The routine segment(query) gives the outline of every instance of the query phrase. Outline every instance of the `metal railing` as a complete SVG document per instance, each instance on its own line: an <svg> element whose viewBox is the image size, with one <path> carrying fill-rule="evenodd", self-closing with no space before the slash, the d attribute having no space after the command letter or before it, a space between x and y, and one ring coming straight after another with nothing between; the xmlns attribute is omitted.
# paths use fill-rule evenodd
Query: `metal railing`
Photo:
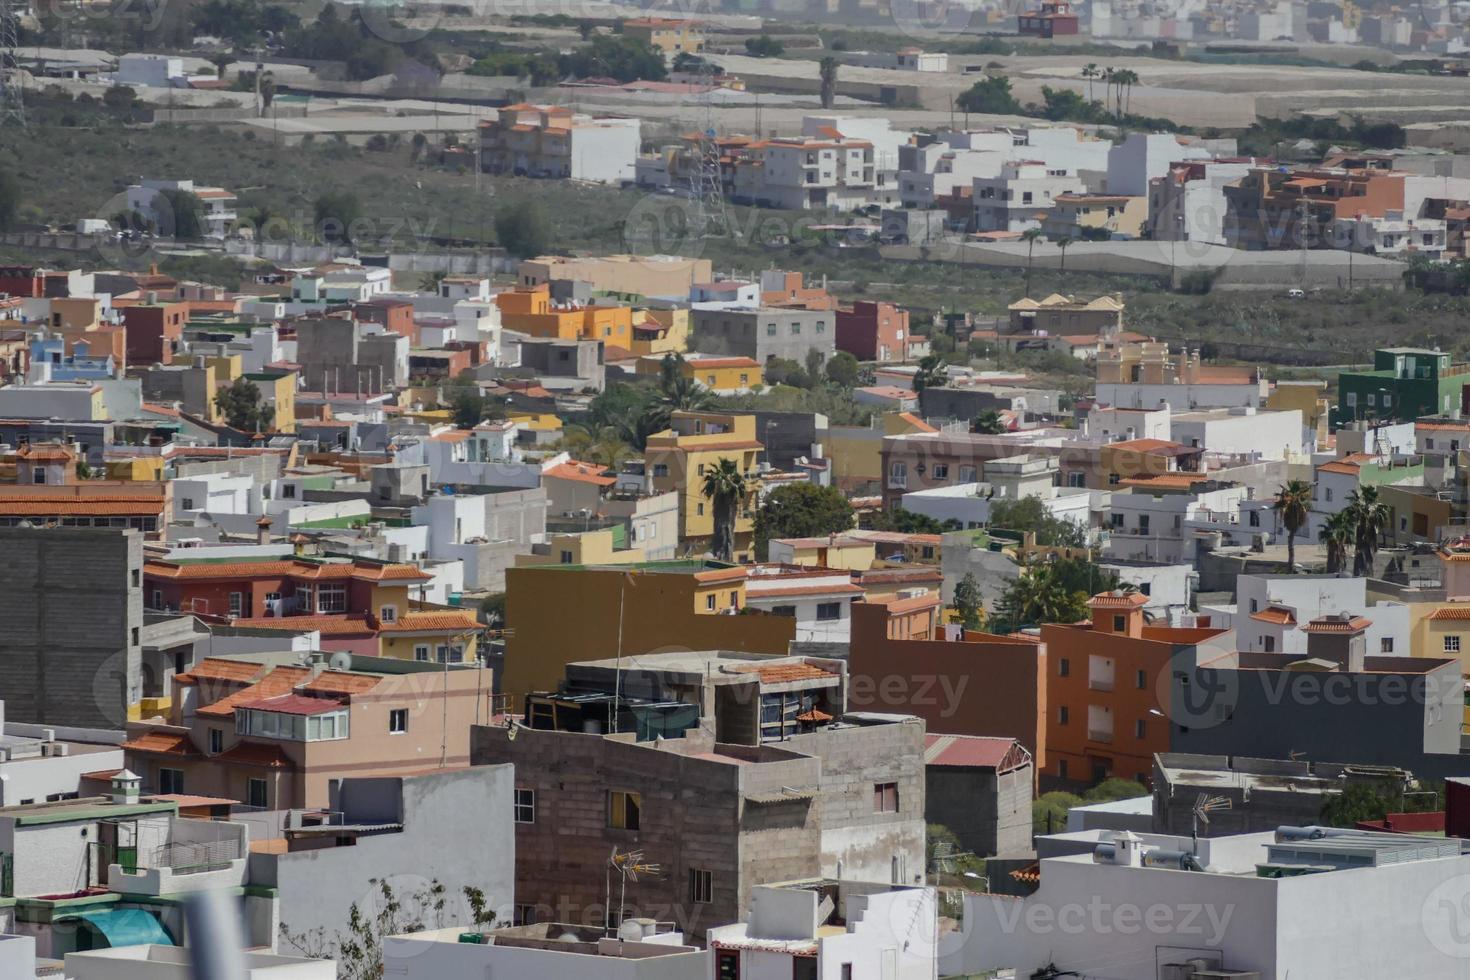
<svg viewBox="0 0 1470 980"><path fill-rule="evenodd" d="M177 842L161 845L155 849L151 866L155 868L166 868L177 874L188 874L225 869L241 856L238 838L218 841L189 843Z"/></svg>

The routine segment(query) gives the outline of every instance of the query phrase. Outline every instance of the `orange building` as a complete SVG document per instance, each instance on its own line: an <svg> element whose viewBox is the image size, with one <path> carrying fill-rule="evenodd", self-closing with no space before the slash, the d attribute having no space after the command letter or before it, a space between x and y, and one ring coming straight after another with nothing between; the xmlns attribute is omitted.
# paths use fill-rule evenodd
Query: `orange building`
<svg viewBox="0 0 1470 980"><path fill-rule="evenodd" d="M1046 760L1037 759L1038 772L1061 779L1091 783L1113 776L1144 781L1152 777L1154 753L1170 751L1170 730L1159 690L1168 693L1170 664L1175 661L1196 663L1196 647L1217 647L1222 654L1234 650L1233 629L1181 628L1148 625L1143 610L1148 598L1140 593L1104 592L1090 599L1091 621L1041 626L1041 637L1051 657L1046 680Z"/></svg>
<svg viewBox="0 0 1470 980"><path fill-rule="evenodd" d="M502 328L534 336L570 340L576 339L603 340L606 344L632 350L632 308L618 306L586 305L552 302L548 284L498 293L495 300L501 311Z"/></svg>

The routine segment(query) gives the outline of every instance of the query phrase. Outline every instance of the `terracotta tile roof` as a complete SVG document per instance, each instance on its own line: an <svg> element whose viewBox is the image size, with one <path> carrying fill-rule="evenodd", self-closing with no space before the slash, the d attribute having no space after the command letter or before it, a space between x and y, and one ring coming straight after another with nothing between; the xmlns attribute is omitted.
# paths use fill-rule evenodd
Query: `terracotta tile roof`
<svg viewBox="0 0 1470 980"><path fill-rule="evenodd" d="M1336 633L1340 634L1355 633L1365 629L1372 624L1370 620L1360 615L1345 619L1336 617L1324 617L1312 621L1302 628L1306 633Z"/></svg>
<svg viewBox="0 0 1470 980"><path fill-rule="evenodd" d="M1089 601L1089 606L1097 608L1138 608L1148 604L1148 597L1138 592L1107 592L1093 596Z"/></svg>
<svg viewBox="0 0 1470 980"><path fill-rule="evenodd" d="M604 475L607 469L599 465L572 461L568 461L541 471L543 478L553 478L605 486L610 486L616 483L616 477Z"/></svg>
<svg viewBox="0 0 1470 980"><path fill-rule="evenodd" d="M921 567L890 569L862 570L856 573L856 581L863 586L874 585L927 583L942 582L943 574L937 566L930 565Z"/></svg>
<svg viewBox="0 0 1470 980"><path fill-rule="evenodd" d="M140 734L137 738L124 742L121 747L126 751L131 751L180 756L188 756L198 754L188 736L181 733L151 731Z"/></svg>
<svg viewBox="0 0 1470 980"><path fill-rule="evenodd" d="M368 614L326 614L295 616L237 618L230 621L230 626L247 629L262 629L304 632L317 631L324 635L337 636L352 636L372 634L376 631Z"/></svg>
<svg viewBox="0 0 1470 980"><path fill-rule="evenodd" d="M927 432L932 433L940 431L935 427L930 425L917 416L910 412L901 412L898 417L921 432Z"/></svg>
<svg viewBox="0 0 1470 980"><path fill-rule="evenodd" d="M1322 464L1317 467L1319 472L1328 472L1354 476L1358 475L1360 467L1358 463L1344 460L1338 460Z"/></svg>
<svg viewBox="0 0 1470 980"><path fill-rule="evenodd" d="M293 559L248 562L194 563L174 563L163 561L145 562L145 576L181 580L207 580L286 577L311 580L408 581L431 580L431 575L415 565L399 563L383 565L361 564L353 562L329 562L319 563Z"/></svg>
<svg viewBox="0 0 1470 980"><path fill-rule="evenodd" d="M165 508L165 499L161 497L150 497L19 495L7 495L0 491L0 513L9 516L118 516L157 517Z"/></svg>
<svg viewBox="0 0 1470 980"><path fill-rule="evenodd" d="M380 676L332 671L325 671L297 690L309 694L349 695L364 693L373 689L383 680Z"/></svg>
<svg viewBox="0 0 1470 980"><path fill-rule="evenodd" d="M773 588L769 589L753 587L748 582L747 589L747 599L752 600L771 597L845 595L859 595L864 593L863 589L856 585L844 584L798 586Z"/></svg>
<svg viewBox="0 0 1470 980"><path fill-rule="evenodd" d="M294 768L294 764L279 746L252 742L241 742L225 752L213 757L215 761L238 765L275 769Z"/></svg>
<svg viewBox="0 0 1470 980"><path fill-rule="evenodd" d="M62 462L74 460L77 456L70 448L58 445L42 445L32 444L18 448L15 454L18 459L41 462L48 461L55 461Z"/></svg>
<svg viewBox="0 0 1470 980"><path fill-rule="evenodd" d="M1142 438L1111 443L1104 448L1118 449L1142 453L1149 453L1169 455L1176 455L1182 452L1186 454L1198 451L1169 440Z"/></svg>
<svg viewBox="0 0 1470 980"><path fill-rule="evenodd" d="M702 585L719 584L748 579L747 569L737 567L709 569L694 573L695 581Z"/></svg>
<svg viewBox="0 0 1470 980"><path fill-rule="evenodd" d="M1415 429L1429 431L1449 431L1464 432L1470 429L1470 419L1462 420L1427 421L1420 420L1415 422Z"/></svg>
<svg viewBox="0 0 1470 980"><path fill-rule="evenodd" d="M291 693L278 696L238 702L235 708L267 711L285 714L307 716L327 713L338 710L345 706L345 702L333 698L305 696L301 694Z"/></svg>
<svg viewBox="0 0 1470 980"><path fill-rule="evenodd" d="M1014 738L931 734L925 736L925 764L929 766L1003 769L1008 766L1013 768L1026 760L1024 752L1015 752L1020 747Z"/></svg>
<svg viewBox="0 0 1470 980"><path fill-rule="evenodd" d="M752 440L729 440L723 441L694 444L684 447L690 451L707 451L757 449L764 449L763 443Z"/></svg>
<svg viewBox="0 0 1470 980"><path fill-rule="evenodd" d="M833 719L832 715L815 708L809 711L801 713L796 716L796 720L801 722L816 723L827 722Z"/></svg>
<svg viewBox="0 0 1470 980"><path fill-rule="evenodd" d="M1295 615L1291 610L1278 606L1273 605L1254 613L1249 614L1249 618L1262 622L1283 625L1294 625L1296 621Z"/></svg>
<svg viewBox="0 0 1470 980"><path fill-rule="evenodd" d="M263 671L263 666L258 663L232 660L221 658L209 657L196 664L188 673L175 675L175 679L181 683L191 684L201 680L228 680L242 682L251 682Z"/></svg>
<svg viewBox="0 0 1470 980"><path fill-rule="evenodd" d="M441 611L409 611L400 614L394 623L379 623L379 631L386 633L402 632L461 631L477 629L481 626L474 613L468 610L443 610Z"/></svg>
<svg viewBox="0 0 1470 980"><path fill-rule="evenodd" d="M776 684L810 680L822 680L834 678L835 674L817 666L805 663L788 663L768 665L754 665L735 668L738 673L758 673L761 684Z"/></svg>
<svg viewBox="0 0 1470 980"><path fill-rule="evenodd" d="M309 679L312 672L308 668L279 666L274 668L256 683L211 703L197 708L196 715L225 718L232 717L236 706L240 704L289 693L295 686Z"/></svg>
<svg viewBox="0 0 1470 980"><path fill-rule="evenodd" d="M1465 621L1470 620L1470 603L1440 607L1431 613L1427 618L1432 621Z"/></svg>
<svg viewBox="0 0 1470 980"><path fill-rule="evenodd" d="M1171 472L1169 473L1157 474L1127 478L1120 481L1121 486L1141 489L1158 488L1172 488L1187 489L1192 486L1209 480L1209 474L1197 472Z"/></svg>

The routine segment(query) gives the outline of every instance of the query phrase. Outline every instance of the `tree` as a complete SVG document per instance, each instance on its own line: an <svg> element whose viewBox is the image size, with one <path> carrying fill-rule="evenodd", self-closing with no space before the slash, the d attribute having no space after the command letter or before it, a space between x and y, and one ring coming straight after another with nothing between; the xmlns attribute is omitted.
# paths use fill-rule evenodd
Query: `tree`
<svg viewBox="0 0 1470 980"><path fill-rule="evenodd" d="M1025 497L991 501L990 526L1021 532L1031 532L1035 534L1037 544L1046 547L1083 547L1086 543L1086 532L1078 523L1054 516L1039 497L1029 496Z"/></svg>
<svg viewBox="0 0 1470 980"><path fill-rule="evenodd" d="M1037 834L1047 834L1060 832L1066 829L1067 812L1072 808L1082 805L1085 801L1077 795L1061 791L1053 791L1041 795L1032 803L1033 821L1033 832Z"/></svg>
<svg viewBox="0 0 1470 980"><path fill-rule="evenodd" d="M940 534L946 531L962 529L959 521L951 519L943 523L929 516L909 511L899 506L887 511L879 512L872 520L873 529L908 534Z"/></svg>
<svg viewBox="0 0 1470 980"><path fill-rule="evenodd" d="M273 424L275 411L273 406L263 403L260 389L252 382L242 377L237 379L227 388L223 389L216 394L214 402L216 409L231 428L246 432L268 431Z"/></svg>
<svg viewBox="0 0 1470 980"><path fill-rule="evenodd" d="M1114 81L1118 88L1118 115L1120 120L1128 118L1131 108L1131 88L1140 80L1138 74L1130 69L1122 69L1114 73Z"/></svg>
<svg viewBox="0 0 1470 980"><path fill-rule="evenodd" d="M1390 524L1390 513L1388 505L1381 501L1378 486L1366 485L1350 494L1346 511L1351 513L1354 530L1353 542L1354 550L1353 575L1358 577L1371 575L1375 555L1382 535Z"/></svg>
<svg viewBox="0 0 1470 980"><path fill-rule="evenodd" d="M921 392L928 387L942 387L947 380L948 376L943 356L939 354L930 354L921 359L912 382L912 387L917 392Z"/></svg>
<svg viewBox="0 0 1470 980"><path fill-rule="evenodd" d="M972 573L967 572L955 587L952 604L961 625L968 630L976 630L980 627L982 612L982 599L978 585Z"/></svg>
<svg viewBox="0 0 1470 980"><path fill-rule="evenodd" d="M546 253L550 247L551 233L550 220L542 204L534 198L523 198L500 209L495 216L495 233L498 243L514 256L523 259L533 258Z"/></svg>
<svg viewBox="0 0 1470 980"><path fill-rule="evenodd" d="M1059 269L1059 277L1065 274L1065 259L1067 250L1074 241L1068 236L1060 236L1055 242L1061 253L1061 259Z"/></svg>
<svg viewBox="0 0 1470 980"><path fill-rule="evenodd" d="M449 397L448 402L453 416L454 424L461 429L471 429L485 420L486 400L478 387L466 386L458 386Z"/></svg>
<svg viewBox="0 0 1470 980"><path fill-rule="evenodd" d="M831 110L835 101L836 89L839 67L839 63L835 57L827 56L819 61L820 89L821 108Z"/></svg>
<svg viewBox="0 0 1470 980"><path fill-rule="evenodd" d="M748 492L747 480L736 460L723 456L717 463L706 472L701 488L703 496L712 503L714 531L711 551L717 559L728 562L733 560L734 550L734 532L737 509L741 506Z"/></svg>
<svg viewBox="0 0 1470 980"><path fill-rule="evenodd" d="M1093 80L1099 77L1100 73L1099 69L1096 63L1088 62L1081 71L1082 77L1087 80L1088 101L1091 102L1093 98Z"/></svg>
<svg viewBox="0 0 1470 980"><path fill-rule="evenodd" d="M329 243L351 243L353 239L353 226L359 220L360 204L356 195L348 191L329 191L320 195L313 204L317 232L322 241Z"/></svg>
<svg viewBox="0 0 1470 980"><path fill-rule="evenodd" d="M133 88L121 85L115 85L108 88L102 96L102 102L106 107L115 111L132 108L136 101L136 93Z"/></svg>
<svg viewBox="0 0 1470 980"><path fill-rule="evenodd" d="M660 373L654 410L660 420L660 428L667 427L669 418L675 411L703 411L713 408L717 401L716 396L708 389L701 386L683 370L686 362L681 353L666 353L660 364Z"/></svg>
<svg viewBox="0 0 1470 980"><path fill-rule="evenodd" d="M618 35L599 35L592 38L590 44L560 56L557 61L557 70L562 76L587 77L610 77L624 83L641 80L661 81L668 77L663 52L634 37Z"/></svg>
<svg viewBox="0 0 1470 980"><path fill-rule="evenodd" d="M1028 246L1028 251L1025 275L1025 295L1028 299L1031 294L1032 268L1034 253L1034 247L1035 241L1042 237L1043 233L1040 228L1032 228L1024 231L1021 236Z"/></svg>
<svg viewBox="0 0 1470 980"><path fill-rule="evenodd" d="M1010 79L997 75L988 77L975 83L970 89L960 94L954 103L965 112L997 114L1020 114L1023 108L1012 93Z"/></svg>
<svg viewBox="0 0 1470 980"><path fill-rule="evenodd" d="M839 351L828 360L825 367L825 372L828 379L844 389L849 389L855 386L861 374L861 367L856 357L848 351Z"/></svg>
<svg viewBox="0 0 1470 980"><path fill-rule="evenodd" d="M0 232L9 231L15 226L19 210L21 194L18 182L13 173L6 171L0 171Z"/></svg>
<svg viewBox="0 0 1470 980"><path fill-rule="evenodd" d="M784 52L784 44L766 34L746 39L745 43L746 53L751 56L760 58L773 57L780 57Z"/></svg>
<svg viewBox="0 0 1470 980"><path fill-rule="evenodd" d="M232 63L234 59L232 55L227 53L217 53L208 59L215 68L218 81L223 81L225 77L228 66Z"/></svg>
<svg viewBox="0 0 1470 980"><path fill-rule="evenodd" d="M757 559L766 561L768 544L771 539L791 538L824 537L848 531L854 527L854 513L850 502L838 489L807 483L799 483L781 486L770 492L756 512L754 526Z"/></svg>
<svg viewBox="0 0 1470 980"><path fill-rule="evenodd" d="M1085 591L1070 591L1048 563L1032 563L1022 569L1018 577L1009 583L997 604L997 619L1004 623L1006 631L1049 623L1074 623L1085 619L1088 613L1087 602L1089 597Z"/></svg>
<svg viewBox="0 0 1470 980"><path fill-rule="evenodd" d="M1103 803L1149 796L1150 792L1147 787L1136 781L1117 777L1109 777L1087 790L1083 795L1086 803Z"/></svg>
<svg viewBox="0 0 1470 980"><path fill-rule="evenodd" d="M162 217L166 219L157 230L160 235L186 241L198 240L204 236L203 208L200 200L193 192L174 189L166 189L159 192L165 206Z"/></svg>
<svg viewBox="0 0 1470 980"><path fill-rule="evenodd" d="M1292 480L1280 486L1272 507L1278 519L1287 532L1288 574L1296 572L1295 555L1295 537L1302 526L1307 522L1313 494L1313 484L1302 480Z"/></svg>
<svg viewBox="0 0 1470 980"><path fill-rule="evenodd" d="M264 71L259 80L260 110L262 115L269 110L273 102L277 88L273 73Z"/></svg>
<svg viewBox="0 0 1470 980"><path fill-rule="evenodd" d="M1319 539L1325 547L1327 574L1339 574L1345 565L1348 549L1354 544L1356 533L1356 524L1355 515L1345 510L1329 516L1319 532Z"/></svg>
<svg viewBox="0 0 1470 980"><path fill-rule="evenodd" d="M1006 431L1006 426L999 412L994 409L984 409L972 420L971 431L980 434L999 434Z"/></svg>

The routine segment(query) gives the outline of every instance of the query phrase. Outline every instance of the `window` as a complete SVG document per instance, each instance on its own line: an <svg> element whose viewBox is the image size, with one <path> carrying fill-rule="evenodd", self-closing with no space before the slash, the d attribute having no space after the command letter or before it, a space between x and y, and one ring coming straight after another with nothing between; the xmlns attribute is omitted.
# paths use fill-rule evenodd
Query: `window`
<svg viewBox="0 0 1470 980"><path fill-rule="evenodd" d="M773 337L777 335L777 325L774 323L768 323L766 329L767 336Z"/></svg>
<svg viewBox="0 0 1470 980"><path fill-rule="evenodd" d="M515 904L513 912L513 924L517 926L534 925L537 921L537 917L536 906L531 904Z"/></svg>
<svg viewBox="0 0 1470 980"><path fill-rule="evenodd" d="M313 588L309 585L298 585L296 593L297 608L300 612L310 614L313 610Z"/></svg>
<svg viewBox="0 0 1470 980"><path fill-rule="evenodd" d="M1068 778L1068 762L1065 758L1058 760L1058 777L1064 779Z"/></svg>
<svg viewBox="0 0 1470 980"><path fill-rule="evenodd" d="M1445 636L1443 640L1443 651L1447 653L1456 653L1460 652L1460 636L1456 635Z"/></svg>
<svg viewBox="0 0 1470 980"><path fill-rule="evenodd" d="M696 504L696 516L704 516L705 510L704 503L701 502Z"/></svg>
<svg viewBox="0 0 1470 980"><path fill-rule="evenodd" d="M516 788L514 792L514 822L520 824L535 824L535 793L534 789Z"/></svg>
<svg viewBox="0 0 1470 980"><path fill-rule="evenodd" d="M242 593L238 592L231 592L229 595L229 613L231 617L238 618L243 615L243 610L244 598Z"/></svg>
<svg viewBox="0 0 1470 980"><path fill-rule="evenodd" d="M223 751L223 729L211 728L209 731L209 752L212 754L217 754Z"/></svg>
<svg viewBox="0 0 1470 980"><path fill-rule="evenodd" d="M322 613L342 613L347 611L347 588L345 583L324 583L317 586L318 600L318 611Z"/></svg>
<svg viewBox="0 0 1470 980"><path fill-rule="evenodd" d="M796 607L793 605L779 605L772 608L770 611L772 615L793 618L796 616Z"/></svg>
<svg viewBox="0 0 1470 980"><path fill-rule="evenodd" d="M896 782L874 784L874 812L891 813L897 813L899 809L898 788Z"/></svg>
<svg viewBox="0 0 1470 980"><path fill-rule="evenodd" d="M938 480L947 479L949 474L949 466L946 464L936 464L933 468L933 479Z"/></svg>
<svg viewBox="0 0 1470 980"><path fill-rule="evenodd" d="M817 604L817 621L835 621L841 618L841 602L826 602Z"/></svg>
<svg viewBox="0 0 1470 980"><path fill-rule="evenodd" d="M970 483L976 481L976 467L968 465L960 465L958 472L958 478L960 483Z"/></svg>
<svg viewBox="0 0 1470 980"><path fill-rule="evenodd" d="M738 607L739 594L738 591L731 591L729 594L728 606L733 609Z"/></svg>
<svg viewBox="0 0 1470 980"><path fill-rule="evenodd" d="M1146 722L1142 719L1135 720L1135 737L1138 739L1144 739L1146 736Z"/></svg>
<svg viewBox="0 0 1470 980"><path fill-rule="evenodd" d="M389 714L388 730L390 734L402 734L407 733L408 727L408 711L404 708L390 709Z"/></svg>
<svg viewBox="0 0 1470 980"><path fill-rule="evenodd" d="M1136 689L1143 690L1147 688L1147 672L1144 670L1138 670L1136 673Z"/></svg>
<svg viewBox="0 0 1470 980"><path fill-rule="evenodd" d="M1258 599L1252 598L1250 601L1250 611L1254 613L1259 611L1259 604Z"/></svg>
<svg viewBox="0 0 1470 980"><path fill-rule="evenodd" d="M1380 652L1386 654L1392 654L1394 651L1394 645L1393 638L1389 637L1383 637L1380 641Z"/></svg>
<svg viewBox="0 0 1470 980"><path fill-rule="evenodd" d="M1064 657L1059 659L1058 663L1059 677L1068 677L1070 674L1070 664L1069 659Z"/></svg>
<svg viewBox="0 0 1470 980"><path fill-rule="evenodd" d="M176 769L160 767L158 771L159 794L182 794L184 790L184 775L182 771Z"/></svg>
<svg viewBox="0 0 1470 980"><path fill-rule="evenodd" d="M710 870L691 868L689 872L688 885L688 897L690 902L700 904L707 904L712 903L713 874Z"/></svg>
<svg viewBox="0 0 1470 980"><path fill-rule="evenodd" d="M801 324L798 322L792 322L790 330L790 334L793 336L798 336L801 332Z"/></svg>
<svg viewBox="0 0 1470 980"><path fill-rule="evenodd" d="M568 550L561 550L559 554L560 564L569 565L574 563L574 556L572 551Z"/></svg>
<svg viewBox="0 0 1470 980"><path fill-rule="evenodd" d="M667 464L658 463L653 465L653 477L668 477L668 468Z"/></svg>
<svg viewBox="0 0 1470 980"><path fill-rule="evenodd" d="M1333 490L1330 486L1324 489L1325 500L1329 502L1333 500Z"/></svg>
<svg viewBox="0 0 1470 980"><path fill-rule="evenodd" d="M152 603L151 608L158 610L164 609L163 593L160 590L156 589L152 593Z"/></svg>
<svg viewBox="0 0 1470 980"><path fill-rule="evenodd" d="M1067 725L1069 722L1069 708L1065 705L1061 705L1058 710L1058 725Z"/></svg>
<svg viewBox="0 0 1470 980"><path fill-rule="evenodd" d="M430 659L430 647L426 645L417 645L415 648L415 661L426 662Z"/></svg>
<svg viewBox="0 0 1470 980"><path fill-rule="evenodd" d="M1125 615L1114 615L1113 620L1113 632L1118 633L1125 632L1127 628L1126 619Z"/></svg>
<svg viewBox="0 0 1470 980"><path fill-rule="evenodd" d="M44 467L34 467L33 471L32 480L33 484L46 484L46 473Z"/></svg>
<svg viewBox="0 0 1470 980"><path fill-rule="evenodd" d="M380 607L379 618L382 623L392 623L396 622L396 607L390 605Z"/></svg>
<svg viewBox="0 0 1470 980"><path fill-rule="evenodd" d="M1269 635L1264 637L1264 652L1275 652L1275 638Z"/></svg>
<svg viewBox="0 0 1470 980"><path fill-rule="evenodd" d="M706 595L706 609L709 611L714 611L716 607L716 594L712 593Z"/></svg>
<svg viewBox="0 0 1470 980"><path fill-rule="evenodd" d="M269 805L268 798L268 783L266 779L258 778L248 778L247 783L247 804L252 807L267 809Z"/></svg>
<svg viewBox="0 0 1470 980"><path fill-rule="evenodd" d="M182 510L192 510L196 509L195 507L193 498L183 497L181 504Z"/></svg>
<svg viewBox="0 0 1470 980"><path fill-rule="evenodd" d="M902 488L906 486L906 482L907 466L905 462L895 461L890 464L889 473L889 482L890 486Z"/></svg>
<svg viewBox="0 0 1470 980"><path fill-rule="evenodd" d="M609 828L636 831L640 829L641 803L641 793L613 790L608 792L608 801L609 807L608 822Z"/></svg>
<svg viewBox="0 0 1470 980"><path fill-rule="evenodd" d="M281 485L281 497L284 499L296 499L296 485L289 483Z"/></svg>

